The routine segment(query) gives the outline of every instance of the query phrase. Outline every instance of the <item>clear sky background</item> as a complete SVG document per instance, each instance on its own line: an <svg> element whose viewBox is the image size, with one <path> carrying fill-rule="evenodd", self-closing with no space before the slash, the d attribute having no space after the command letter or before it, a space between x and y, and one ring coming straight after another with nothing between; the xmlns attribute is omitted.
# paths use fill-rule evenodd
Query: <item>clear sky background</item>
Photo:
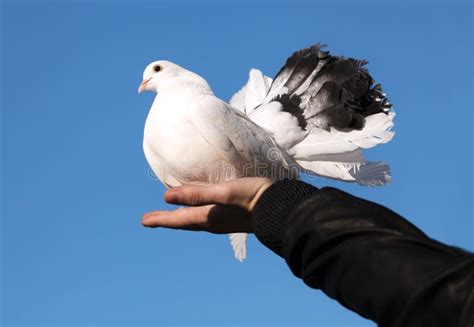
<svg viewBox="0 0 474 327"><path fill-rule="evenodd" d="M169 59L206 77L217 95L227 100L246 80L249 69L256 66L272 77L292 52L317 42L327 43L332 53L370 60L369 70L383 85L397 111L395 140L368 152L368 158L390 162L394 181L387 187L369 188L320 179L311 181L317 186L332 185L383 204L404 215L434 238L473 251L473 97L472 2L348 3L272 2L190 3L76 1L72 3L7 1L1 4L2 45L1 162L2 167L1 294L1 326L375 326L319 292L311 290L293 276L283 261L250 237L248 259L243 265L234 260L226 236L144 228L140 224L142 212L167 207L162 201L163 185L151 178L141 149L143 127L153 94L136 95L144 67L155 59Z"/></svg>

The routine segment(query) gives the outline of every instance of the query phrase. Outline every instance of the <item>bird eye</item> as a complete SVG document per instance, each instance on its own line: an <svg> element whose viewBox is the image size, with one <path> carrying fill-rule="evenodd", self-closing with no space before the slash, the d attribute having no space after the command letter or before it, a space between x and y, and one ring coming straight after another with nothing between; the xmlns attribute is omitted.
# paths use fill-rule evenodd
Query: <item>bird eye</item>
<svg viewBox="0 0 474 327"><path fill-rule="evenodd" d="M154 71L157 72L161 71L162 69L163 68L159 65L155 65L153 68Z"/></svg>

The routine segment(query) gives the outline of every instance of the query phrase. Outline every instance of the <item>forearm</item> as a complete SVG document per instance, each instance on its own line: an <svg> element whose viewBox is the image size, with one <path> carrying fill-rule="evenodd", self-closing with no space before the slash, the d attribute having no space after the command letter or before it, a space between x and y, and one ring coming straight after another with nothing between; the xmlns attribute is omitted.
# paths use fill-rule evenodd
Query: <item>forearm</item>
<svg viewBox="0 0 474 327"><path fill-rule="evenodd" d="M379 205L355 197L335 189L329 188L318 189L299 181L282 181L275 184L262 195L255 208L253 222L256 235L265 245L284 258L296 276L302 278L307 285L323 290L326 294L352 310L385 326L411 326L406 322L415 323L414 311L417 319L424 318L419 323L429 323L433 326L444 325L443 319L453 319L452 315L448 317L439 316L431 306L442 305L443 312L450 312L459 316L472 288L473 279L468 276L474 269L472 254L444 245L430 239L412 224L393 212ZM419 310L431 310L430 316L422 317ZM447 280L448 287L439 287L439 279ZM452 287L457 287L458 291L451 293Z"/></svg>

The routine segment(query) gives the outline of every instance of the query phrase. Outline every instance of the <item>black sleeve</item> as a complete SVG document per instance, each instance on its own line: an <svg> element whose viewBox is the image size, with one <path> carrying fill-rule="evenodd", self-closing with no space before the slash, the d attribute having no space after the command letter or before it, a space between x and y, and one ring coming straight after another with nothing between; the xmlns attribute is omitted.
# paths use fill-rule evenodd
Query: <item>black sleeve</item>
<svg viewBox="0 0 474 327"><path fill-rule="evenodd" d="M380 205L358 198L334 188L318 189L301 181L284 180L275 183L263 193L256 205L253 216L253 225L256 236L263 244L285 259L292 272L310 287L320 289L327 295L364 317L377 322L379 326L401 327L420 326L474 326L474 255L461 249L445 245L427 237L422 231L394 212Z"/></svg>

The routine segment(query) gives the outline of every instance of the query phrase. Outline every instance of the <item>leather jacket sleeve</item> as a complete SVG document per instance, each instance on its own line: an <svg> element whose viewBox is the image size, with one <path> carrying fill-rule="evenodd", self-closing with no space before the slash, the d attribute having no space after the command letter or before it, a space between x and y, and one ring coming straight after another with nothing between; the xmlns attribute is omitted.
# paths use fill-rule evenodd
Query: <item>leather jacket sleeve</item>
<svg viewBox="0 0 474 327"><path fill-rule="evenodd" d="M412 224L394 212L378 204L361 199L334 188L317 188L298 180L284 180L275 183L263 193L256 205L253 216L253 226L257 238L275 253L284 258L294 275L302 279L309 286L320 290L347 308L368 319L375 321L380 326L400 327L421 326L474 326L474 255L459 248L445 245L430 238Z"/></svg>

